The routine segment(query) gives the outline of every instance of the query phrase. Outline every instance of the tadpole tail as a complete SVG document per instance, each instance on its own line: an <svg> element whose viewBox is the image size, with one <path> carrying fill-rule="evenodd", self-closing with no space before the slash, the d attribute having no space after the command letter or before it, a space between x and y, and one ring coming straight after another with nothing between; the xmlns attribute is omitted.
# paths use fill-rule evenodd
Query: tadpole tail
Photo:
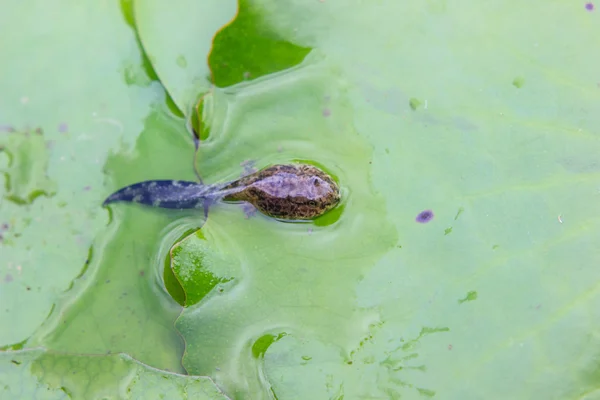
<svg viewBox="0 0 600 400"><path fill-rule="evenodd" d="M104 201L103 206L117 202L125 202L136 203L154 207L173 209L191 209L204 207L207 199L207 186L195 182L172 180L151 180L130 185L119 190L112 194Z"/></svg>

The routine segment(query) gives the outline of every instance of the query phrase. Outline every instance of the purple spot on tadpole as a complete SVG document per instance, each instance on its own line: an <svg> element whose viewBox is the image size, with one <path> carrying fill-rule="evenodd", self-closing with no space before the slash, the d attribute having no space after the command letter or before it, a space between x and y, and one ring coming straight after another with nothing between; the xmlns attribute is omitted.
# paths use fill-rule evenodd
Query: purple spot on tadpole
<svg viewBox="0 0 600 400"><path fill-rule="evenodd" d="M433 211L431 210L425 210L418 214L418 215L415 220L416 222L421 223L427 223L431 221L433 219L434 215Z"/></svg>
<svg viewBox="0 0 600 400"><path fill-rule="evenodd" d="M585 4L585 6L586 10L591 11L595 10L593 9L595 8L593 3L589 2Z"/></svg>

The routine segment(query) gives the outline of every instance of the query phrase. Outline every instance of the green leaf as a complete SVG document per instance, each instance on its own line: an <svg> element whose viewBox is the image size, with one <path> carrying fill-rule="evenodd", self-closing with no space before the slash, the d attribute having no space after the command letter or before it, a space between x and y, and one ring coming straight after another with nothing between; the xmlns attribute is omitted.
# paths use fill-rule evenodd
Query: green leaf
<svg viewBox="0 0 600 400"><path fill-rule="evenodd" d="M42 346L56 352L92 355L123 352L152 367L167 371L184 372L181 363L183 344L172 323L182 310L164 290L157 256L164 259L172 243L160 246L170 234L199 227L200 222L192 217L172 227L173 216L124 207L108 210L101 207L103 199L121 185L164 175L193 179L192 162L193 146L181 118L171 113L164 90L147 72L133 32L124 20L118 4L75 5L68 1L54 2L50 8L46 2L37 1L26 5L14 3L0 18L3 37L14 37L13 32L22 31L18 39L2 42L0 49L3 61L0 71L11 80L0 99L0 141L5 148L0 154L0 168L11 177L10 191L25 199L36 188L54 187L57 193L51 197L41 196L28 205L0 199L0 348L21 349ZM64 18L48 18L49 13L58 10ZM44 135L39 135L31 126L40 128ZM10 386L19 391L17 380Z"/></svg>
<svg viewBox="0 0 600 400"><path fill-rule="evenodd" d="M56 185L47 178L46 171L48 160L48 154L42 132L39 128L32 132L21 132L9 133L0 137L0 149L7 157L7 166L0 169L0 173L4 173L5 181L5 198L19 205L30 204L39 196L54 196Z"/></svg>
<svg viewBox="0 0 600 400"><path fill-rule="evenodd" d="M214 241L220 238L206 237L203 231L198 231L194 234L189 236L181 242L177 243L171 250L171 259L173 272L180 283L185 294L185 305L189 306L199 302L219 284L218 291L226 290L221 286L233 280L231 276L235 270L239 269L239 262L228 253L219 252L219 247L214 245ZM222 245L225 249L230 246Z"/></svg>
<svg viewBox="0 0 600 400"><path fill-rule="evenodd" d="M213 83L219 87L227 87L244 81L256 79L273 73L285 70L301 63L311 49L295 45L273 31L264 19L264 10L251 0L239 0L239 10L235 19L215 36L209 58L209 62Z"/></svg>
<svg viewBox="0 0 600 400"><path fill-rule="evenodd" d="M0 70L8 82L0 97L0 135L41 127L46 145L30 176L45 176L57 186L54 197L39 196L30 204L0 203L0 328L0 346L14 349L37 345L77 357L108 358L106 352L124 352L156 368L183 372L180 359L189 373L207 375L232 398L431 398L596 398L598 392L599 224L598 214L600 97L598 72L600 37L599 14L575 3L534 0L519 8L506 1L446 2L254 0L243 3L252 11L216 33L234 15L231 7L205 3L136 2L135 23L114 4L34 1L10 4L0 15L2 64ZM204 226L201 216L116 204L110 213L99 208L105 196L121 186L144 179L192 179L192 144L182 116L173 110L158 77L186 116L203 94L199 169L207 182L237 179L250 160L257 169L273 163L303 160L317 163L338 177L343 189L343 207L314 224L286 224L258 215L248 219L238 204L213 206ZM192 300L184 310L165 290L165 259L183 234L199 228L203 238L191 236L179 247L171 284L188 272L191 278L179 289ZM235 86L209 89L209 42L221 36L210 57L233 66L214 75ZM149 58L145 63L131 26L136 26ZM249 65L263 76L241 82ZM10 379L10 393L29 393L29 383L15 389ZM48 379L54 389L62 370L57 368ZM97 381L112 389L122 377ZM432 220L416 219L423 210L433 210ZM5 171L10 162L2 151L0 166ZM213 280L233 278L213 286ZM30 337L50 312L50 318Z"/></svg>
<svg viewBox="0 0 600 400"><path fill-rule="evenodd" d="M200 170L208 180L235 179L224 165L256 159L258 167L296 157L318 160L339 174L353 199L367 192L344 159L327 155L352 139L342 128L334 145L320 129L316 110L327 92L344 80L344 90L332 103L344 99L352 118L328 118L336 128L352 126L373 145L372 185L386 199L382 219L398 229L400 246L374 248L347 230L326 229L298 241L302 228L283 226L259 218L236 224L234 212L214 211L202 231L226 230L242 250L235 250L246 267L231 292L207 297L184 311L177 324L187 343L184 365L190 372L212 374L232 395L273 393L279 398L439 397L568 398L595 392L597 370L594 316L599 304L597 267L600 255L592 245L599 240L596 196L600 181L597 159L600 94L591 49L598 47L598 26L582 6L536 3L518 11L505 2L458 5L452 9L439 2L380 2L376 4L321 2L277 2L266 0L257 5L274 33L299 46L317 48L304 63L283 73L213 93L208 125L212 128L200 156ZM385 203L374 200L345 209L337 223L350 223L369 205ZM535 16L542 9L568 26L568 35ZM316 65L328 67L318 85L308 83ZM417 214L432 208L435 218L425 225L414 222ZM394 236L369 225L360 232ZM366 172L370 167L354 155L352 161ZM588 62L574 63L556 53L565 55ZM324 257L326 243L335 262ZM255 358L257 345L265 358ZM364 259L352 254L363 248Z"/></svg>
<svg viewBox="0 0 600 400"><path fill-rule="evenodd" d="M0 352L0 398L45 399L79 399L84 400L105 398L150 400L155 399L192 398L202 400L227 399L209 378L185 376L153 369L124 354L116 354L95 356L91 355L77 355L49 352L41 349Z"/></svg>
<svg viewBox="0 0 600 400"><path fill-rule="evenodd" d="M237 4L235 0L209 0L197 1L191 0L179 1L176 5L158 0L133 1L135 26L144 49L155 72L181 112L186 115L190 114L201 94L209 90L211 80L207 57L210 51L213 37L218 30L235 16Z"/></svg>
<svg viewBox="0 0 600 400"><path fill-rule="evenodd" d="M20 343L27 339L49 314L55 302L71 284L72 280L86 268L86 260L96 236L105 230L109 215L100 206L106 191L102 167L109 152L119 150L129 152L142 127L142 122L154 103L160 102L160 88L146 77L141 67L141 58L135 50L135 35L124 22L118 5L74 5L68 1L53 2L36 1L26 3L11 3L0 15L0 34L13 38L0 43L0 56L3 60L0 70L9 83L4 86L0 98L0 140L13 155L10 168L6 150L0 153L0 167L11 175L11 192L23 200L40 189L48 192L57 191L52 197L39 196L29 205L0 200L0 226L7 226L1 231L0 250L0 327L0 346ZM129 86L126 76L142 76ZM60 13L61 18L49 18L50 13ZM28 131L30 136L18 136ZM36 134L38 127L44 135Z"/></svg>

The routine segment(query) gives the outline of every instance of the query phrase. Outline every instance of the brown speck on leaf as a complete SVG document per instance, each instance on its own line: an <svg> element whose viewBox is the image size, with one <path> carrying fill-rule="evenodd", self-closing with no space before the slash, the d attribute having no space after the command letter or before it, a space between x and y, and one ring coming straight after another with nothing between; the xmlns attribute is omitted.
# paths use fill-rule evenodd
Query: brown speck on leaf
<svg viewBox="0 0 600 400"><path fill-rule="evenodd" d="M43 134L42 133L41 127L40 129L39 127L35 129L35 133L39 135Z"/></svg>
<svg viewBox="0 0 600 400"><path fill-rule="evenodd" d="M31 289L30 285L29 287L28 285L26 288L27 291L30 291Z"/></svg>
<svg viewBox="0 0 600 400"><path fill-rule="evenodd" d="M12 275L8 274L6 274L4 281L7 283L12 281L14 280Z"/></svg>
<svg viewBox="0 0 600 400"><path fill-rule="evenodd" d="M449 344L448 346L448 350L452 350L453 348L452 344Z"/></svg>
<svg viewBox="0 0 600 400"><path fill-rule="evenodd" d="M145 275L145 271L144 270L140 270L142 271L139 271L139 276L143 277Z"/></svg>

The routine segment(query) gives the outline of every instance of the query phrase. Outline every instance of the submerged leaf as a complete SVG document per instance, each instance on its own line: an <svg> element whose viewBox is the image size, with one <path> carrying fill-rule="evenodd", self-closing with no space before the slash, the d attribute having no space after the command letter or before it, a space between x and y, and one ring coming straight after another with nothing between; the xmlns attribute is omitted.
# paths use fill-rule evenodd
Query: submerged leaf
<svg viewBox="0 0 600 400"><path fill-rule="evenodd" d="M32 132L28 131L6 133L0 134L0 156L3 152L8 158L7 167L0 167L0 173L4 173L5 181L5 198L19 205L31 204L38 196L52 197L56 190L56 183L50 180L47 175L48 157L47 144L40 128Z"/></svg>
<svg viewBox="0 0 600 400"><path fill-rule="evenodd" d="M185 294L185 305L189 307L199 302L214 289L221 293L226 290L224 285L234 280L234 276L239 274L239 262L233 255L229 245L207 228L208 238L203 230L199 230L175 245L171 251L171 267L175 276L181 285Z"/></svg>
<svg viewBox="0 0 600 400"><path fill-rule="evenodd" d="M228 399L209 378L185 376L166 371L157 370L141 363L124 354L92 355L78 355L50 352L40 349L0 352L0 398L13 399L64 399L66 395L71 400L84 400L105 398L150 400L184 398L191 398L201 400L224 400Z"/></svg>

